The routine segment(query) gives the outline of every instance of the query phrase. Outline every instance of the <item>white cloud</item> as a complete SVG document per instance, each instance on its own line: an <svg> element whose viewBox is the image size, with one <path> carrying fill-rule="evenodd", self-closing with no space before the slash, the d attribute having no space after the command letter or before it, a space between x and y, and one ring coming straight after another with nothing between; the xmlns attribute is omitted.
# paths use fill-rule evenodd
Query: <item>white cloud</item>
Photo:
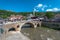
<svg viewBox="0 0 60 40"><path fill-rule="evenodd" d="M36 9L33 10L36 11Z"/></svg>
<svg viewBox="0 0 60 40"><path fill-rule="evenodd" d="M43 8L48 7L47 5L39 4L35 7L41 8L39 7L45 7Z"/></svg>
<svg viewBox="0 0 60 40"><path fill-rule="evenodd" d="M45 11L53 11L53 9L48 9Z"/></svg>
<svg viewBox="0 0 60 40"><path fill-rule="evenodd" d="M38 4L37 7L42 7L44 5L42 4Z"/></svg>
<svg viewBox="0 0 60 40"><path fill-rule="evenodd" d="M36 6L35 5L35 10L37 8L42 10L43 12L47 6L48 7L47 5L39 4Z"/></svg>
<svg viewBox="0 0 60 40"><path fill-rule="evenodd" d="M44 8L42 8L42 11L44 11Z"/></svg>
<svg viewBox="0 0 60 40"><path fill-rule="evenodd" d="M60 9L58 8L53 8L54 11L60 11Z"/></svg>
<svg viewBox="0 0 60 40"><path fill-rule="evenodd" d="M38 10L34 8L34 10L32 10L38 12L40 10Z"/></svg>
<svg viewBox="0 0 60 40"><path fill-rule="evenodd" d="M54 8L52 9L48 9L45 11L60 11L60 9L58 8Z"/></svg>
<svg viewBox="0 0 60 40"><path fill-rule="evenodd" d="M49 7L47 5L43 5L42 9L40 10L44 11L46 7Z"/></svg>
<svg viewBox="0 0 60 40"><path fill-rule="evenodd" d="M39 10L42 10L42 11L60 11L60 8L51 8L52 7L52 5L44 5L44 4L38 4L37 6L34 7L34 11L39 11ZM47 8L49 8L48 10ZM51 8L51 9L50 9Z"/></svg>

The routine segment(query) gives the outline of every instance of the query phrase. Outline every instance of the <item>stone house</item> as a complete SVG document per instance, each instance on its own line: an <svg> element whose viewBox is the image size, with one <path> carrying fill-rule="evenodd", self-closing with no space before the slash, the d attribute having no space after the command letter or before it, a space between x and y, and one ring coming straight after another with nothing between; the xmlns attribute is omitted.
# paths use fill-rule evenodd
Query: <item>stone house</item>
<svg viewBox="0 0 60 40"><path fill-rule="evenodd" d="M60 14L56 14L54 18L53 17L52 21L60 21Z"/></svg>
<svg viewBox="0 0 60 40"><path fill-rule="evenodd" d="M9 18L9 20L13 21L16 20L23 20L24 18L24 16L20 15L11 15Z"/></svg>

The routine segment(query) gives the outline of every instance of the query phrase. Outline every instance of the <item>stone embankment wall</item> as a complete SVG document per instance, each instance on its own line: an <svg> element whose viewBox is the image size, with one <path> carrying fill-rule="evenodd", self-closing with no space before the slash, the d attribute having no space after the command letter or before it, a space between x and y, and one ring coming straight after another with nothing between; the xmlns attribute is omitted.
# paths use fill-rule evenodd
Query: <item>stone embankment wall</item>
<svg viewBox="0 0 60 40"><path fill-rule="evenodd" d="M42 22L42 26L45 26L51 28L59 29L60 27L60 22L56 22L44 21L46 22Z"/></svg>

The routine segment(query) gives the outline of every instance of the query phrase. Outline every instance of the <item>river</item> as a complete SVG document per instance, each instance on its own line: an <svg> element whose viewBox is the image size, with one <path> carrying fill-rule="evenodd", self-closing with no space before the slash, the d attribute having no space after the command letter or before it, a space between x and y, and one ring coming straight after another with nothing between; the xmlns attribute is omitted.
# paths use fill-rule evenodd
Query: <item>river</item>
<svg viewBox="0 0 60 40"><path fill-rule="evenodd" d="M16 39L20 40L24 40L22 39L27 40L60 40L60 31L52 29L45 27L41 27L33 28L29 26L29 27L25 25L25 27L24 25L20 33L15 32L17 33L16 34L12 34L11 36L11 34L7 36L5 36L6 40L18 40ZM0 34L0 38L1 40L1 36ZM3 39L3 38L2 37L2 39Z"/></svg>
<svg viewBox="0 0 60 40"><path fill-rule="evenodd" d="M30 38L32 40L60 40L60 31L52 29L45 27L37 27L36 29L34 28L22 28L21 32L26 36Z"/></svg>

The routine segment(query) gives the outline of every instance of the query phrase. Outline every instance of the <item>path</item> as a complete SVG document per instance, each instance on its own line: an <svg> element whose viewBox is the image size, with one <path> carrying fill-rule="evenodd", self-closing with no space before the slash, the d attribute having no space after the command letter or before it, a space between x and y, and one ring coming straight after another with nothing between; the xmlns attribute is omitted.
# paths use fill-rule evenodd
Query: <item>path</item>
<svg viewBox="0 0 60 40"><path fill-rule="evenodd" d="M12 33L7 35L6 38L6 40L31 40L29 38L25 36L20 32L12 32Z"/></svg>

